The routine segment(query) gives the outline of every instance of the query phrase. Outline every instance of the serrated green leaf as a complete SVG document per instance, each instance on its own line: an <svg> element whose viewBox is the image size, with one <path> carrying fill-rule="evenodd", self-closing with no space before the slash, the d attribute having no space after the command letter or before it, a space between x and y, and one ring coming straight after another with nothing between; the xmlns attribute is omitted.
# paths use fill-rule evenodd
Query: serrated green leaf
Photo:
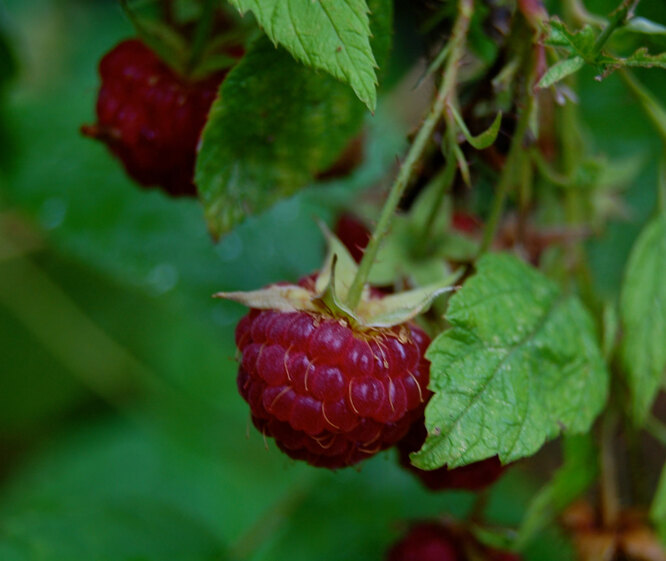
<svg viewBox="0 0 666 561"><path fill-rule="evenodd" d="M424 469L435 469L445 464L455 467L496 455L505 463L533 454L549 439L561 432L577 433L586 431L604 404L607 396L608 376L597 343L592 319L576 297L563 295L554 283L515 257L497 254L484 256L478 263L478 271L451 300L446 318L453 327L434 340L427 352L431 365L431 389L434 393L426 410L427 439L422 449L413 456L414 464Z"/></svg>
<svg viewBox="0 0 666 561"><path fill-rule="evenodd" d="M662 216L648 224L639 237L634 246L627 264L620 302L620 314L623 327L623 336L621 354L629 388L632 417L639 423L643 422L651 407L663 377L666 366L666 268L666 217Z"/></svg>
<svg viewBox="0 0 666 561"><path fill-rule="evenodd" d="M648 52L647 48L644 47L639 49L629 56L624 58L605 55L600 57L598 61L599 65L604 69L603 77L620 68L640 67L649 68L659 68L666 69L666 52L652 55Z"/></svg>
<svg viewBox="0 0 666 561"><path fill-rule="evenodd" d="M521 549L545 527L549 524L573 501L577 498L595 481L598 471L598 453L592 435L588 434L565 437L563 441L564 462L549 482L535 495L525 513L516 540L516 548Z"/></svg>
<svg viewBox="0 0 666 561"><path fill-rule="evenodd" d="M318 172L330 165L361 124L364 112L362 106L347 87L332 78L299 64L283 49L275 49L267 38L261 37L222 83L220 96L214 103L202 136L202 144L197 161L195 177L210 230L215 235L221 235L243 220L246 215L263 210L301 188Z"/></svg>
<svg viewBox="0 0 666 561"><path fill-rule="evenodd" d="M542 88L547 88L568 76L578 71L585 65L585 61L579 56L574 56L574 57L560 61L548 69L539 82L537 87Z"/></svg>
<svg viewBox="0 0 666 561"><path fill-rule="evenodd" d="M556 18L552 18L547 24L549 28L547 38L545 44L551 46L567 48L572 53L584 58L591 52L595 43L597 37L597 33L590 25L586 25L580 30L576 32L571 32L563 22Z"/></svg>
<svg viewBox="0 0 666 561"><path fill-rule="evenodd" d="M248 10L253 12L259 23L273 42L286 48L296 59L313 68L326 71L336 78L350 85L358 97L371 111L375 110L377 77L375 72L376 64L370 42L371 32L368 14L368 6L365 0L279 0L229 0L242 14Z"/></svg>

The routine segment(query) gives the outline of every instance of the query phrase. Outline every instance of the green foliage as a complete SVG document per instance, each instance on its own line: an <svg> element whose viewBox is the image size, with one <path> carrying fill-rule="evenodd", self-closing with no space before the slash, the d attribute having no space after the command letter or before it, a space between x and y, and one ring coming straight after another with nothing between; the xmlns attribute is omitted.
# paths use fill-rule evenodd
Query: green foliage
<svg viewBox="0 0 666 561"><path fill-rule="evenodd" d="M372 35L368 15L368 5L365 0L322 0L315 2L307 0L230 0L241 12L252 11L260 24L273 43L282 45L297 59L312 68L323 70L350 85L360 100L373 112L376 106L376 64L370 40Z"/></svg>
<svg viewBox="0 0 666 561"><path fill-rule="evenodd" d="M362 124L365 111L348 88L331 77L296 63L284 49L275 49L268 39L262 37L257 40L222 84L220 97L213 105L202 139L201 149L197 161L196 180L210 231L216 236L224 234L250 214L262 211L281 199L304 187L315 175L330 166ZM381 12L381 16L372 22L381 54L387 55L387 28L391 22L390 13Z"/></svg>
<svg viewBox="0 0 666 561"><path fill-rule="evenodd" d="M220 97L214 104L203 135L201 150L197 162L196 180L210 230L216 236L222 235L243 220L246 215L264 210L282 198L294 193L312 179L313 175L331 164L353 134L357 133L363 118L363 108L344 85L327 76L298 64L282 49L275 49L266 38L260 38L223 82Z"/></svg>
<svg viewBox="0 0 666 561"><path fill-rule="evenodd" d="M539 82L539 87L544 88L548 87L558 82L567 76L576 72L582 68L585 64L584 59L579 56L576 56L560 61L548 69Z"/></svg>
<svg viewBox="0 0 666 561"><path fill-rule="evenodd" d="M412 457L416 466L426 469L434 469L445 464L454 467L496 455L505 463L534 454L544 442L560 433L579 433L587 430L605 403L608 384L608 374L598 347L593 322L585 309L576 297L563 295L555 284L516 258L505 255L486 255L477 263L477 272L450 301L446 318L453 327L437 336L426 353L431 363L431 389L435 392L426 410L427 439L422 449Z"/></svg>
<svg viewBox="0 0 666 561"><path fill-rule="evenodd" d="M666 367L666 284L666 218L662 215L647 225L636 242L628 261L621 296L620 312L623 328L622 359L629 389L631 414L636 422L642 423L649 412L664 375Z"/></svg>
<svg viewBox="0 0 666 561"><path fill-rule="evenodd" d="M39 245L18 258L1 253L8 231L0 215L0 476L0 559L203 559L378 561L409 519L441 516L443 511L462 521L470 515L475 497L466 492L430 493L397 466L391 451L364 463L360 469L326 473L287 459L250 426L246 406L236 393L233 327L242 312L236 304L210 300L213 291L249 289L305 275L321 265L323 245L314 216L331 222L342 207L357 209L362 189L390 182L396 155L404 154L414 91L391 93L367 124L363 163L353 175L313 186L273 205L282 195L312 182L313 175L334 160L368 114L347 84L295 61L279 38L277 51L264 38L251 47L234 86L229 134L215 132L216 147L204 140L205 174L202 191L216 185L215 165L221 170L220 198L247 195L264 212L245 218L217 244L210 241L198 201L174 200L132 184L105 148L77 135L77 126L92 119L99 57L132 30L115 3L42 0L5 0L17 25L8 35L21 65L0 98L0 111L10 123L0 159L11 149L11 170L0 178L0 204L38 234ZM607 381L591 322L580 303L527 266L491 254L452 302L448 316L452 329L433 343L435 406L429 412L430 430L458 406L460 429L430 440L433 465L466 447L458 462L501 451L512 431L519 443L504 457L530 453L561 430L585 430L601 405ZM542 129L546 141L569 147L566 155L543 153L547 164L567 181L530 183L529 206L544 204L545 222L567 229L573 223L592 238L548 249L540 268L564 278L568 290L579 282L568 268L580 249L581 268L590 271L585 302L616 301L622 269L626 269L623 303L630 292L640 308L663 296L653 276L664 250L643 242L661 218L647 226L625 268L626 255L654 205L656 165L666 121L659 94L666 88L664 72L637 72L641 84L623 70L600 85L591 78L604 70L587 63L574 83L580 112L568 125L559 117L576 113L572 105L552 110L556 132ZM589 436L566 435L564 465L554 474L531 471L532 462L518 462L490 491L486 522L518 528L525 560L573 560L573 552L551 522L558 512L596 477L596 451ZM435 189L395 220L372 276L387 283L404 276L412 285L425 285L449 274L447 261L470 261L478 252L478 239L450 233L451 201L444 200L430 236L423 231L437 200ZM499 45L485 27L496 10L476 1L468 47L477 54L461 67L460 106L465 118L490 118L506 107L504 125L510 125L522 67L510 56L515 46ZM662 343L648 327L658 312L649 309L636 329L639 312L622 306L619 320L605 308L603 356L614 357L617 335L624 336L620 355L633 395L652 401ZM392 77L403 75L425 52L408 17L391 23L390 1L369 2L373 53L381 69L394 34L401 65L390 69ZM648 22L635 18L618 28L597 60L643 58L642 45L657 53L664 49L661 0L642 0ZM466 192L454 183L453 205L486 216L497 170L472 150L455 153L473 188ZM552 45L568 60L592 48L600 36L595 27L573 34L569 27L552 34ZM494 61L506 61L491 97L467 113L480 77ZM652 519L666 542L666 475L652 505ZM625 220L608 223L609 212L589 210L598 203L595 192L625 211ZM492 152L502 154L512 128L503 126ZM227 157L236 158L246 183L234 182ZM456 3L445 3L438 24L448 27ZM506 200L520 208L522 194L510 187ZM599 0L593 7L610 12L617 0ZM650 340L655 352L628 359ZM257 84L261 94L241 88L240 77ZM468 395L481 380L488 381L475 402ZM544 447L538 467L552 460L553 447ZM201 2L186 3L195 22ZM414 3L397 3L403 17ZM641 102L629 103L625 84ZM158 3L136 2L149 12ZM281 114L297 118L293 128Z"/></svg>
<svg viewBox="0 0 666 561"><path fill-rule="evenodd" d="M548 34L546 40L547 45L561 49L567 54L567 58L558 62L547 70L539 83L539 87L545 88L550 86L578 71L586 64L592 65L598 72L598 78L602 78L621 68L641 67L650 68L666 68L666 52L651 55L646 47L641 47L627 57L618 57L601 51L617 25L622 29L625 22L622 15L617 15L601 33L596 32L592 26L586 25L578 31L572 32L558 18L553 18L548 24ZM636 32L649 35L653 35L660 30L646 24L642 26L635 26L631 29Z"/></svg>

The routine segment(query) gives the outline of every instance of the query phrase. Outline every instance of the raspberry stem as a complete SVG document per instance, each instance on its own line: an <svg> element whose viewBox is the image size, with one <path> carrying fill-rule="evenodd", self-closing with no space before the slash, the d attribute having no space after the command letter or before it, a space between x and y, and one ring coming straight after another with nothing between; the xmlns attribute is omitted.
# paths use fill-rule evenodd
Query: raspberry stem
<svg viewBox="0 0 666 561"><path fill-rule="evenodd" d="M443 73L441 84L432 105L415 138L392 186L377 223L369 241L355 277L348 293L347 305L352 309L356 308L360 300L364 286L376 257L381 242L388 231L394 215L406 187L412 178L415 168L432 136L435 127L440 120L455 91L457 69L464 52L469 25L473 11L474 0L458 0L458 14L449 43L448 63Z"/></svg>
<svg viewBox="0 0 666 561"><path fill-rule="evenodd" d="M537 64L533 49L529 48L525 53L523 59L528 69L524 83L524 90L521 95L523 104L512 140L508 155L501 174L495 193L489 217L487 220L477 258L484 254L490 247L497 231L504 208L505 201L511 188L518 181L525 179L529 174L522 173L521 166L531 166L531 160L527 158L523 143L530 124L535 102L534 86L537 82ZM520 107L520 101L516 104Z"/></svg>

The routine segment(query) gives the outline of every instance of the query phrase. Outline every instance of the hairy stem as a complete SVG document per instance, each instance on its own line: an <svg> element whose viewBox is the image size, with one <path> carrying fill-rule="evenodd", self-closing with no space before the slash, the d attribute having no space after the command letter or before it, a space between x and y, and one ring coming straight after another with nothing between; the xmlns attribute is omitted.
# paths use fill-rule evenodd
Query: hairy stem
<svg viewBox="0 0 666 561"><path fill-rule="evenodd" d="M406 187L412 178L415 168L432 136L434 130L442 115L456 84L457 69L463 54L470 21L473 12L474 0L459 0L458 15L450 42L450 54L440 87L429 111L414 140L391 188L373 233L369 241L355 277L350 288L347 303L350 308L355 308L359 303L363 289L377 254L381 242L387 233L396 210Z"/></svg>
<svg viewBox="0 0 666 561"><path fill-rule="evenodd" d="M604 28L593 45L591 54L594 59L598 56L604 46L612 34L617 28L625 23L632 15L635 8L640 0L623 0L619 7L613 13L609 22Z"/></svg>

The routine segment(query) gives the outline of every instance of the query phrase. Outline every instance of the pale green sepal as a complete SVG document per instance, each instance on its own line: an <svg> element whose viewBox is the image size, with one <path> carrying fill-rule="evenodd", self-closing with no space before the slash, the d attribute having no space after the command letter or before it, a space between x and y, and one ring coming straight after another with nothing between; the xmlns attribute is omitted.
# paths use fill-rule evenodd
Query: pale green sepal
<svg viewBox="0 0 666 561"><path fill-rule="evenodd" d="M447 292L455 291L457 287L451 285L460 277L461 271L457 271L443 281L423 287L377 299L371 299L363 301L359 304L358 313L365 325L376 327L388 327L408 322L428 308L436 297Z"/></svg>
<svg viewBox="0 0 666 561"><path fill-rule="evenodd" d="M355 324L360 324L361 320L349 307L344 304L337 291L338 284L337 277L337 269L338 257L337 253L333 253L331 258L330 267L327 263L326 271L327 283L322 289L317 288L317 292L312 301L318 308L324 308L335 317L340 318L344 318ZM317 280L317 285L322 277L321 274Z"/></svg>
<svg viewBox="0 0 666 561"><path fill-rule="evenodd" d="M326 239L328 247L328 252L324 266L318 276L316 281L315 288L317 295L323 293L328 286L332 277L334 263L335 265L335 292L340 301L346 301L347 295L350 287L356 275L358 268L356 263L344 244L332 233L325 224L320 223L320 227Z"/></svg>
<svg viewBox="0 0 666 561"><path fill-rule="evenodd" d="M281 311L297 311L301 310L314 311L317 309L312 302L312 293L304 288L296 285L284 285L278 286L274 285L269 287L253 291L241 292L220 292L213 295L216 298L221 298L237 302L252 308L261 309L273 309Z"/></svg>

